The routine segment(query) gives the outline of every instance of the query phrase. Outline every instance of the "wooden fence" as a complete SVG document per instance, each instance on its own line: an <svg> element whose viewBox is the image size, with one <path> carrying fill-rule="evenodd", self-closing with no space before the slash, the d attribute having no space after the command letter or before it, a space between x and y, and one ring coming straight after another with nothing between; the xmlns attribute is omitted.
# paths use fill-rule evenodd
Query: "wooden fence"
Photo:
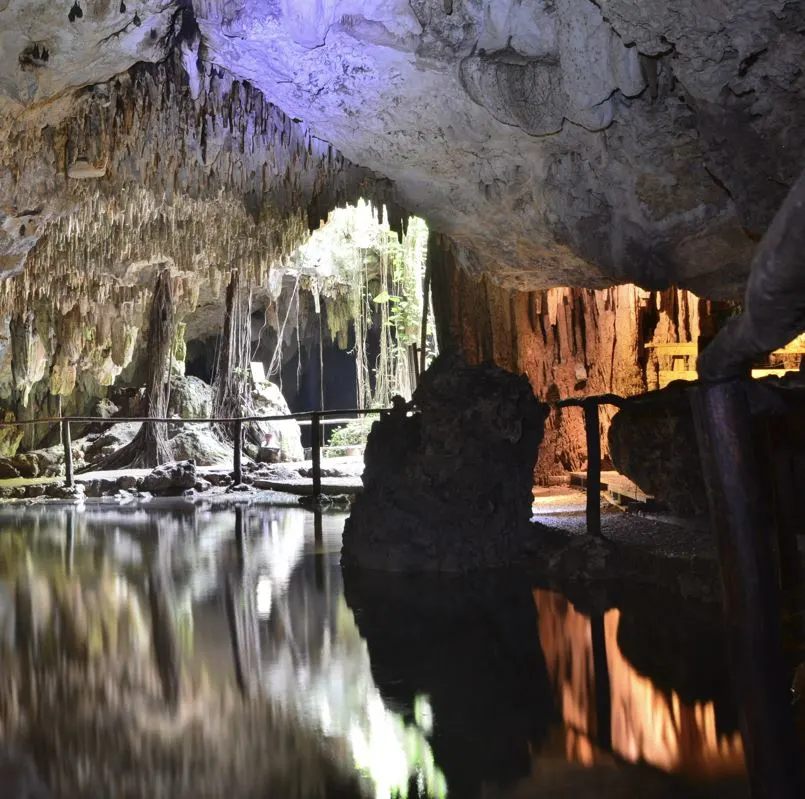
<svg viewBox="0 0 805 799"><path fill-rule="evenodd" d="M379 414L387 409L339 409L327 411L311 411L280 415L256 415L227 418L206 417L189 419L162 417L157 418L143 417L103 417L77 416L45 418L26 420L0 421L0 427L25 426L43 424L60 425L65 461L65 486L72 487L75 481L70 425L74 423L87 424L105 424L153 422L159 424L230 424L234 427L233 476L235 483L242 483L243 424L253 422L297 421L302 425L311 425L311 443L313 494L317 498L321 496L321 455L323 447L322 432L324 426L352 421L347 415L361 416Z"/></svg>

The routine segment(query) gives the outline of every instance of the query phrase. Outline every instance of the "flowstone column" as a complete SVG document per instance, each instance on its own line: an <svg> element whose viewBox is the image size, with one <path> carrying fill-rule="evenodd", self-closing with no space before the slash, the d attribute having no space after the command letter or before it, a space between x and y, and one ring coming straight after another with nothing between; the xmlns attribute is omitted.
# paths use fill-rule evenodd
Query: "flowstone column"
<svg viewBox="0 0 805 799"><path fill-rule="evenodd" d="M372 426L365 454L364 491L355 502L343 536L342 562L343 566L399 571L427 571L458 572L511 565L522 557L529 533L532 498L532 475L547 409L536 400L527 379L488 364L470 367L457 356L441 355L423 377L410 406L401 403Z"/></svg>

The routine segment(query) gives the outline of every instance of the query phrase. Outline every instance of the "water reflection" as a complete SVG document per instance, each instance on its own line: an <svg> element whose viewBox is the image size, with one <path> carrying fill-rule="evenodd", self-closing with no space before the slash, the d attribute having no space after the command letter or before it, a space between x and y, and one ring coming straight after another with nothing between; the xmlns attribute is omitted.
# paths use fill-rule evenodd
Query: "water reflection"
<svg viewBox="0 0 805 799"><path fill-rule="evenodd" d="M557 777L545 764L595 765L616 756L685 776L716 778L742 770L742 758L738 734L719 730L715 703L660 688L625 657L618 640L625 616L617 608L591 620L560 595L509 580L418 581L386 575L344 579L338 563L344 514L318 516L301 509L250 508L242 512L200 510L151 513L138 509L0 509L0 628L10 645L21 610L16 578L26 569L30 588L40 579L56 580L58 598L79 591L86 606L115 605L115 626L102 612L99 631L81 633L96 646L153 647L146 621L154 604L170 609L166 626L195 674L206 674L211 682L238 684L244 693L265 692L331 737L343 740L350 759L371 778L377 798L447 796L474 799L523 778L538 760L543 786ZM41 626L42 611L29 611L33 626ZM25 599L32 609L38 592L30 589Z"/></svg>
<svg viewBox="0 0 805 799"><path fill-rule="evenodd" d="M13 583L21 551L27 551L30 568L43 580L50 579L55 570L72 571L84 586L95 569L114 585L106 593L140 593L135 606L139 615L161 618L162 608L169 603L171 620L161 620L153 641L164 641L154 654L163 682L175 699L176 662L170 646L174 636L193 670L219 682L237 682L245 693L261 690L304 717L330 737L343 739L356 766L370 778L378 799L413 796L442 797L447 793L444 777L436 766L427 737L427 728L388 709L372 677L368 650L345 603L338 559L344 514L328 515L316 526L309 511L291 509L238 512L146 514L142 511L88 510L77 515L72 508L53 512L3 510L0 523L8 533L0 546L7 604L5 620L13 618ZM417 697L420 719L428 720L427 696ZM148 646L148 632L137 646ZM168 626L173 633L159 635Z"/></svg>
<svg viewBox="0 0 805 799"><path fill-rule="evenodd" d="M657 688L650 679L638 673L622 654L617 640L622 611L613 608L602 615L605 652L597 654L594 644L595 621L577 611L573 604L559 594L539 589L534 591L534 599L539 612L540 639L566 727L566 754L570 760L586 764L594 764L597 752L607 748L595 746L603 737L617 755L630 762L644 762L663 770L697 778L729 776L743 772L743 754L739 732L721 733L717 730L714 701L685 703L675 691L668 693ZM597 699L597 676L603 671L607 676L609 706L606 731L601 729L600 703Z"/></svg>

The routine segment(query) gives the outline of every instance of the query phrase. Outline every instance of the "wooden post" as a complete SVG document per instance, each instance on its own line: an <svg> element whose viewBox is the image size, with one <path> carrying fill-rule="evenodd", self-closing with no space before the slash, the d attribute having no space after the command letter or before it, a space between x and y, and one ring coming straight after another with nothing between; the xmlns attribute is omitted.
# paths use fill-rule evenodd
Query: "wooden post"
<svg viewBox="0 0 805 799"><path fill-rule="evenodd" d="M62 419L61 424L61 434L65 460L65 485L69 488L74 487L74 474L69 419Z"/></svg>
<svg viewBox="0 0 805 799"><path fill-rule="evenodd" d="M233 476L234 482L237 486L242 483L242 451L243 437L242 420L238 417L234 423L234 444L233 467Z"/></svg>
<svg viewBox="0 0 805 799"><path fill-rule="evenodd" d="M752 796L794 799L804 794L782 650L779 589L770 543L771 527L763 499L751 431L751 416L743 380L704 384L691 390L691 400L712 525L718 545L733 690L740 708L741 729Z"/></svg>
<svg viewBox="0 0 805 799"><path fill-rule="evenodd" d="M312 462L313 496L316 501L320 500L321 496L321 433L320 416L317 412L312 415L311 434Z"/></svg>
<svg viewBox="0 0 805 799"><path fill-rule="evenodd" d="M600 489L601 481L601 458L599 412L599 404L593 399L585 399L582 405L584 412L588 463L587 464L586 523L588 534L601 537Z"/></svg>

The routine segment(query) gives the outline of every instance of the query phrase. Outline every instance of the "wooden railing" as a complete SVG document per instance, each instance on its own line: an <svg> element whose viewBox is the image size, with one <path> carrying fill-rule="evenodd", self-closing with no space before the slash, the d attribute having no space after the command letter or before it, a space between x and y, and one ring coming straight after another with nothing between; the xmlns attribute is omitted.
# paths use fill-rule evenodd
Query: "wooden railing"
<svg viewBox="0 0 805 799"><path fill-rule="evenodd" d="M601 405L610 405L620 408L625 404L626 399L612 393L581 398L570 398L554 403L556 408L573 407L581 407L584 413L587 454L586 517L587 532L591 535L601 538L601 514L600 510L601 494L601 450L599 409Z"/></svg>
<svg viewBox="0 0 805 799"><path fill-rule="evenodd" d="M321 497L321 478L322 428L328 424L344 423L353 420L345 417L349 414L356 416L380 414L388 409L341 409L325 411L310 411L279 415L255 415L225 418L211 417L198 418L142 417L102 417L80 416L53 417L41 419L0 421L0 428L45 424L60 425L62 446L64 450L65 466L65 485L72 488L75 483L70 425L74 423L87 424L109 424L150 422L160 424L228 424L234 427L233 458L233 478L236 484L241 483L243 478L242 460L243 444L243 424L253 422L272 422L296 420L302 425L311 425L311 447L313 494L317 499Z"/></svg>
<svg viewBox="0 0 805 799"><path fill-rule="evenodd" d="M357 416L380 414L391 409L338 409L326 411L310 411L279 415L256 415L226 418L209 417L184 419L180 418L114 417L71 416L29 420L0 421L0 428L41 424L60 424L65 460L65 486L72 487L75 483L70 424L95 424L139 423L146 422L173 424L231 424L234 428L233 478L236 485L242 482L243 423L297 420L302 425L311 425L312 494L316 500L321 499L322 489L321 475L322 429L325 425L352 422L348 415ZM580 398L570 398L547 404L554 408L580 407L584 411L587 454L586 521L588 533L601 537L600 495L601 487L601 450L599 409L601 405L610 405L621 408L628 400L613 393Z"/></svg>

